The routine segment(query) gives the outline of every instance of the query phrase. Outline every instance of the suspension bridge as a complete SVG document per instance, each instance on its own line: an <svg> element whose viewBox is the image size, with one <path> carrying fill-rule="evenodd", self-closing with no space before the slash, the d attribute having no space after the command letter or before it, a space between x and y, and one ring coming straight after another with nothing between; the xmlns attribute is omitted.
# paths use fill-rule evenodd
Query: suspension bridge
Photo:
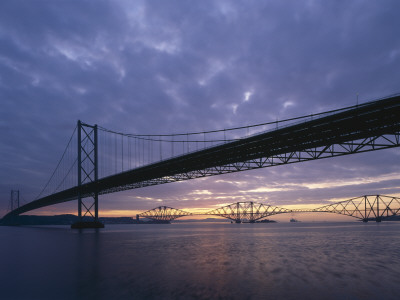
<svg viewBox="0 0 400 300"><path fill-rule="evenodd" d="M178 218L189 216L198 216L202 215L223 217L237 223L253 223L271 216L286 213L330 213L348 216L367 222L373 220L380 223L384 218L389 219L400 214L400 198L383 195L367 195L326 205L312 209L291 209L264 204L250 201L233 203L204 213L193 213L165 206L160 206L137 215L137 219L144 218L150 219L156 221L169 222Z"/></svg>
<svg viewBox="0 0 400 300"><path fill-rule="evenodd" d="M90 125L79 121L68 143L60 160L46 185L34 200L10 211L2 220L2 224L13 224L17 215L36 209L68 201L78 200L78 218L90 216L94 221L77 224L76 227L91 227L102 226L98 221L98 199L100 195L150 186L230 173L294 163L392 148L400 146L400 94L358 105L326 112L279 121L221 130L175 134L128 134L114 131L95 125Z"/></svg>

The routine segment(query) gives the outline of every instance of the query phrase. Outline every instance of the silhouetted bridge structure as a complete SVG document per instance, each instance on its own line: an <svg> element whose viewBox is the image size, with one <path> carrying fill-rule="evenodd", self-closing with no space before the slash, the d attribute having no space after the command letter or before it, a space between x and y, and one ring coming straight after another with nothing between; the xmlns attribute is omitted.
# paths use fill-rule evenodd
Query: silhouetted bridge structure
<svg viewBox="0 0 400 300"><path fill-rule="evenodd" d="M236 223L242 223L244 222L253 223L277 214L306 212L304 213L319 212L331 213L343 215L359 219L365 222L372 220L379 222L386 218L399 216L400 210L400 198L396 197L381 195L366 195L363 196L318 207L314 209L289 209L250 201L233 203L204 213L193 213L165 206L160 206L137 215L137 219L141 218L145 218L157 221L171 221L181 217L205 215L210 216L216 216L226 218Z"/></svg>
<svg viewBox="0 0 400 300"><path fill-rule="evenodd" d="M13 224L13 217L26 212L46 206L78 199L78 217L92 216L94 222L90 224L78 224L78 226L97 226L98 216L98 196L104 194L162 184L242 171L341 156L396 147L400 146L400 96L396 95L359 105L322 113L280 121L222 130L181 134L155 135L125 134L86 124L79 121L57 166L46 186L35 200L11 211L3 219L3 224ZM254 129L263 130L254 134Z"/></svg>

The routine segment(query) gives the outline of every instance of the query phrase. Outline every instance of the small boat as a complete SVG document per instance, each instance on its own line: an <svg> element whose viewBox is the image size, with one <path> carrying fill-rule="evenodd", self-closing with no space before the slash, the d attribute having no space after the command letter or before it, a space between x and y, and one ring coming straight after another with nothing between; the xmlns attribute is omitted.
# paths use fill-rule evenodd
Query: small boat
<svg viewBox="0 0 400 300"><path fill-rule="evenodd" d="M301 222L297 220L298 219L291 218L290 221L291 222Z"/></svg>

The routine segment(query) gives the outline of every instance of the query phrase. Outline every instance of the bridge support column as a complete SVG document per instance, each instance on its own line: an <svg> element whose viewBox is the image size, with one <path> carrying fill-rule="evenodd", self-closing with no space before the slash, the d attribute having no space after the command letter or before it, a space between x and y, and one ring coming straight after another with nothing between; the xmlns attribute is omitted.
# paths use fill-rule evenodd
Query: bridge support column
<svg viewBox="0 0 400 300"><path fill-rule="evenodd" d="M78 213L79 221L71 225L71 228L104 228L104 226L98 219L98 193L97 189L98 175L98 130L97 125L91 126L78 121L78 202ZM95 192L87 192L81 187L85 184L94 184L95 188ZM90 198L85 200L84 198Z"/></svg>
<svg viewBox="0 0 400 300"><path fill-rule="evenodd" d="M19 190L11 190L10 205L10 210L13 211L15 209L19 208L20 204L20 194Z"/></svg>

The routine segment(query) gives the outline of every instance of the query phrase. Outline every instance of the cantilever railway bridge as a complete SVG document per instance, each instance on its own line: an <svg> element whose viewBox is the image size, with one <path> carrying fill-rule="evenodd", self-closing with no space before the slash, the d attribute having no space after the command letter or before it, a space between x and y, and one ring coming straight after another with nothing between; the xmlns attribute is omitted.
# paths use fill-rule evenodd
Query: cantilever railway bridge
<svg viewBox="0 0 400 300"><path fill-rule="evenodd" d="M394 95L389 97L359 105L310 116L295 118L283 121L218 131L172 135L150 135L124 134L111 131L96 125L89 125L79 121L59 163L45 187L35 200L11 211L3 219L3 224L12 223L13 217L28 211L55 204L78 199L78 217L91 216L94 222L98 222L98 199L99 195L137 188L235 172L347 155L396 147L400 146L400 95ZM238 138L238 131L261 128L261 132L251 135L245 134ZM274 128L264 129L272 124ZM231 139L226 135L232 134Z"/></svg>
<svg viewBox="0 0 400 300"><path fill-rule="evenodd" d="M237 202L207 212L203 214L187 212L182 210L164 206L160 206L137 215L137 220L141 217L151 219L157 221L171 221L181 217L201 215L216 216L226 218L237 223L247 222L252 223L274 215L287 213L306 212L320 212L331 213L349 216L366 222L373 220L380 223L384 218L388 218L400 215L400 198L396 197L381 195L367 195L355 198L330 204L312 209L289 209L250 201L246 202Z"/></svg>

